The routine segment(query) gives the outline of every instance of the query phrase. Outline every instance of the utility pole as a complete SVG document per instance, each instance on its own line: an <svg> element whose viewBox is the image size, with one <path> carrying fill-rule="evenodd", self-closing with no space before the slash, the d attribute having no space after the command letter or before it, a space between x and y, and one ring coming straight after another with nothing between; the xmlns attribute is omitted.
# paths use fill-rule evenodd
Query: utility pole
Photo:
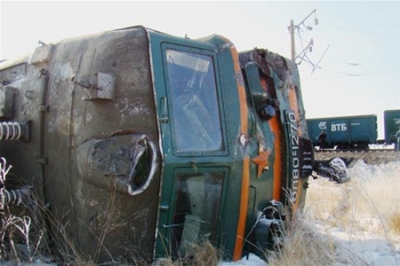
<svg viewBox="0 0 400 266"><path fill-rule="evenodd" d="M294 29L294 23L293 18L290 22L290 27L289 31L290 29L291 46L291 58L293 62L295 62L296 56L295 50L295 46Z"/></svg>
<svg viewBox="0 0 400 266"><path fill-rule="evenodd" d="M294 25L294 23L293 18L290 22L289 30L290 34L291 44L291 58L295 63L296 57L297 59L295 48L295 40L294 31L300 27L302 25L304 25L305 20L306 20L313 14L315 14L316 10L315 8L306 18L304 18L298 25ZM313 44L312 39L311 41L307 47L308 48L310 48ZM309 30L312 30L312 27L308 26L305 27ZM318 25L318 21L316 17L315 20L315 24ZM305 52L304 49L303 52Z"/></svg>

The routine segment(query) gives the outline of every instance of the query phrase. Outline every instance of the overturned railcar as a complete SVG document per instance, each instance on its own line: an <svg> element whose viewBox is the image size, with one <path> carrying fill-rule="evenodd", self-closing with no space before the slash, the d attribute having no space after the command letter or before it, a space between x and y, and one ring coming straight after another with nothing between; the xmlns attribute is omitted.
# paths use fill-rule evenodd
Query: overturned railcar
<svg viewBox="0 0 400 266"><path fill-rule="evenodd" d="M0 154L12 167L7 182L8 191L29 186L47 209L54 222L48 222L49 239L61 226L80 252L101 261L135 254L146 260L167 256L178 257L184 254L188 244L208 240L223 250L226 259L238 260L247 253L263 249L272 249L280 244L281 230L305 201L308 178L312 171L313 151L308 135L297 67L293 62L262 48L239 53L228 39L217 35L195 40L180 38L138 26L64 40L55 44L46 44L36 48L31 55L15 60L2 62L0 66L0 106L1 129Z"/></svg>

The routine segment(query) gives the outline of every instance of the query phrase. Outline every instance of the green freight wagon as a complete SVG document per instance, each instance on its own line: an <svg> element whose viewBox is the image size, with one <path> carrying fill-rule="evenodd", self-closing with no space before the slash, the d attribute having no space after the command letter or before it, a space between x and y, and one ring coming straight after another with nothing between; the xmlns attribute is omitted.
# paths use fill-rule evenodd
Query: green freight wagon
<svg viewBox="0 0 400 266"><path fill-rule="evenodd" d="M345 149L368 149L370 144L376 143L377 139L377 115L359 115L357 116L329 117L323 118L317 118L307 119L307 123L309 134L314 146L319 146L319 142L318 137L321 132L325 131L327 135L326 142L326 146L330 148Z"/></svg>
<svg viewBox="0 0 400 266"><path fill-rule="evenodd" d="M400 110L385 110L384 113L384 127L385 141L387 144L396 143L396 134L400 129Z"/></svg>

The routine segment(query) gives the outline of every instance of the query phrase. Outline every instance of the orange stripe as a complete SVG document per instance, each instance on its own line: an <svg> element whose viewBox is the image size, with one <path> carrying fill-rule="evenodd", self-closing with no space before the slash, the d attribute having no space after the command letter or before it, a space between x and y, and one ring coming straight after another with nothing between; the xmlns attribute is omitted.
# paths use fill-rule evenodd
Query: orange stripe
<svg viewBox="0 0 400 266"><path fill-rule="evenodd" d="M246 220L248 208L249 185L250 183L249 173L250 165L250 161L249 157L245 157L243 162L242 185L242 189L240 202L240 206L239 219L237 229L236 240L233 257L234 261L240 260L242 255L242 250L244 242L244 236L245 232Z"/></svg>
<svg viewBox="0 0 400 266"><path fill-rule="evenodd" d="M273 193L272 197L274 200L281 201L281 187L282 183L281 179L282 169L282 159L281 154L282 150L281 143L283 132L280 131L280 119L276 116L271 119L268 122L272 132L273 132L275 138L274 143L275 154L274 155L273 188ZM268 91L268 87L267 83L265 79L260 79L260 83L262 88L266 92Z"/></svg>
<svg viewBox="0 0 400 266"><path fill-rule="evenodd" d="M240 114L240 133L243 134L247 134L248 130L248 109L247 104L246 93L243 79L239 62L239 56L237 51L233 44L231 44L230 50L232 56L235 74L236 82L238 93L239 100ZM227 46L230 42L230 41L226 39L225 38Z"/></svg>
<svg viewBox="0 0 400 266"><path fill-rule="evenodd" d="M296 89L293 83L289 85L291 86L288 90L289 103L291 108L295 113L296 118L296 122L298 123L299 117L298 103L297 98ZM297 192L297 196L295 204L293 206L293 214L295 214L299 206L299 198L300 196L303 192L303 185L302 178L303 177L299 176L298 183ZM301 137L302 135L302 130L300 126L298 126L298 136Z"/></svg>
<svg viewBox="0 0 400 266"><path fill-rule="evenodd" d="M235 244L233 258L234 261L240 260L242 255L242 250L243 246L247 214L248 210L248 200L250 179L249 175L250 167L250 158L246 155L243 159L243 165L242 180L240 201L240 205L239 214ZM237 51L235 47L231 44L230 50L232 55L235 74L238 92L240 112L240 135L247 134L248 130L248 111L245 88L244 87L243 80L239 63L239 56ZM230 43L227 39L227 44Z"/></svg>
<svg viewBox="0 0 400 266"><path fill-rule="evenodd" d="M240 105L240 125L241 123L240 132L242 134L247 134L248 130L248 110L246 100L246 95L245 90L243 86L239 86L238 89Z"/></svg>
<svg viewBox="0 0 400 266"><path fill-rule="evenodd" d="M281 176L282 172L281 143L281 137L282 135L280 131L280 126L279 128L280 123L279 119L276 116L269 120L269 124L271 129L274 134L275 138L274 145L275 152L274 161L274 172L273 193L273 199L279 201L281 200Z"/></svg>
<svg viewBox="0 0 400 266"><path fill-rule="evenodd" d="M282 137L283 132L281 132L280 123L279 117L275 116L268 121L269 126L271 129L275 137L274 145L275 149L274 168L274 178L272 195L272 199L279 201L281 200L281 189L282 183L281 179L282 169L282 153L280 148ZM266 93L268 90L268 85L266 79L260 79L260 83L262 88Z"/></svg>
<svg viewBox="0 0 400 266"><path fill-rule="evenodd" d="M236 49L233 45L230 50L234 61L234 67L235 73L238 92L240 111L240 133L243 134L247 134L248 130L248 110L246 96L246 92L243 84L243 80L239 63L239 57Z"/></svg>

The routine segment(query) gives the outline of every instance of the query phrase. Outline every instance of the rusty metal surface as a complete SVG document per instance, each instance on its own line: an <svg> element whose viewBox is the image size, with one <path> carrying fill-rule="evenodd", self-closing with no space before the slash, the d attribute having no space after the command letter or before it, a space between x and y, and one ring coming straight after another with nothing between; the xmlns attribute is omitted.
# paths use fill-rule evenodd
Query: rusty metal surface
<svg viewBox="0 0 400 266"><path fill-rule="evenodd" d="M126 170L118 173L99 168L92 180L79 171L80 158L90 158L90 154L77 155L84 145L90 141L107 139L120 146L125 142L117 143L125 136L143 135L158 147L158 138L146 30L141 27L137 27L69 39L53 45L47 45L37 48L29 58L15 66L6 62L0 66L1 82L12 85L18 92L15 96L14 121L33 121L31 142L1 143L1 156L8 158L8 163L13 165L13 174L19 178L13 181L17 187L26 184L33 185L39 197L45 200L57 224L65 224L66 235L72 237L76 246L85 254L91 254L99 260L104 260L108 254L119 255L127 255L132 249L141 254L142 258L151 258L155 234L159 189L158 156L153 157L153 180L147 184L147 188L133 197L133 192L129 194L129 186L120 190L112 181L117 174L121 180L128 179L136 165L128 159ZM43 69L45 69L47 80L43 84ZM113 152L106 152L103 156L115 156ZM88 87L82 86L82 80L87 82ZM101 184L87 181L101 180Z"/></svg>

